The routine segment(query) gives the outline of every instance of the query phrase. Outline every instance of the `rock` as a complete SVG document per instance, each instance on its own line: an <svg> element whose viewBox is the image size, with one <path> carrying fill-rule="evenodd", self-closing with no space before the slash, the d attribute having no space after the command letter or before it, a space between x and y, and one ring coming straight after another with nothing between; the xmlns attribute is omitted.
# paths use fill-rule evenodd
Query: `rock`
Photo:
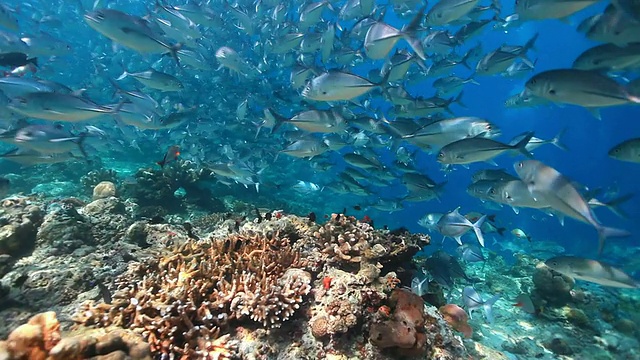
<svg viewBox="0 0 640 360"><path fill-rule="evenodd" d="M110 197L106 198L102 198L94 201L86 205L83 210L86 215L93 216L98 216L106 213L111 214L123 214L126 212L126 208L124 204L118 199L114 197Z"/></svg>
<svg viewBox="0 0 640 360"><path fill-rule="evenodd" d="M572 355L574 352L568 341L561 336L555 335L549 340L543 343L544 347L548 349L554 353L558 355Z"/></svg>
<svg viewBox="0 0 640 360"><path fill-rule="evenodd" d="M539 298L545 301L550 305L558 307L566 305L572 299L571 292L576 282L571 278L556 272L547 267L544 263L540 262L537 266L533 274L533 280L535 288L532 298Z"/></svg>
<svg viewBox="0 0 640 360"><path fill-rule="evenodd" d="M102 181L95 186L93 190L93 200L104 199L111 197L116 197L116 187L114 183L110 181Z"/></svg>
<svg viewBox="0 0 640 360"><path fill-rule="evenodd" d="M40 207L33 205L28 205L24 206L17 205L13 206L0 208L0 254L7 254L12 256L23 255L33 250L36 242L36 236L38 228L42 222L42 213Z"/></svg>
<svg viewBox="0 0 640 360"><path fill-rule="evenodd" d="M56 255L63 253L67 254L86 244L93 245L94 241L91 232L91 225L87 218L78 213L73 207L62 207L47 214L37 234L37 246L42 248L46 247L46 250Z"/></svg>

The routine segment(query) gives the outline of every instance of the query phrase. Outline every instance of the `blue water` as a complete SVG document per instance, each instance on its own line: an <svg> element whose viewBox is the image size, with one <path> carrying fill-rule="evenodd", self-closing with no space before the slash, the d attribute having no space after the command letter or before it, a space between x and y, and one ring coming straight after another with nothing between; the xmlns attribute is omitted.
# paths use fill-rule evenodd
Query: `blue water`
<svg viewBox="0 0 640 360"><path fill-rule="evenodd" d="M359 217L369 215L378 225L403 226L413 231L425 231L415 222L427 212L446 212L460 206L463 212L477 211L497 214L500 223L509 229L521 228L534 238L557 242L573 253L593 256L597 235L592 227L570 219L562 226L553 218L534 210L524 209L517 216L511 209L485 210L482 203L468 195L465 190L474 171L492 166L481 163L443 173L433 156L418 152L416 156L417 167L437 181L448 181L441 199L423 203L405 203L402 211L388 213L365 207L379 198L398 198L398 186L394 185L366 198L354 197L336 197L327 190L308 195L292 192L289 187L298 180L311 181L326 186L343 166L339 154L329 153L322 155L336 165L326 175L308 168L308 160L281 156L273 163L272 154L286 145L281 133L252 139L256 129L247 122L240 125L234 124L235 108L240 101L251 95L248 119L257 121L262 115L262 109L270 104L270 94L258 86L222 70L203 71L185 70L179 73L169 56L143 55L115 44L89 27L82 19L83 10L75 4L32 1L21 5L8 0L7 6L19 8L13 15L19 20L21 33L35 34L45 31L69 43L74 50L67 55L41 59L36 77L60 82L74 89L86 88L86 95L100 104L115 103L107 78L119 77L124 67L131 71L144 70L156 63L155 68L178 76L187 89L180 93L149 92L160 102L199 107L199 114L184 126L168 131L138 131L128 127L129 137L123 138L112 119L102 119L81 124L66 124L67 128L79 131L82 125L94 125L108 132L115 151L102 150L91 153L106 163L129 162L132 173L138 167L153 166L151 159L161 159L167 147L177 143L182 147L182 158L200 163L207 160L207 153L217 153L222 145L231 145L234 151L247 153L255 164L261 160L270 165L261 176L262 190L259 199L269 198L287 207L286 199L294 199L308 208L295 207L300 212L314 211L326 215L360 203L364 209L353 214ZM530 130L543 139L551 138L561 130L567 129L563 141L570 151L565 152L548 145L535 150L535 157L589 188L619 187L621 194L639 191L640 165L610 159L606 152L615 144L640 134L640 108L631 105L602 109L602 122L583 109L572 105L513 109L504 108L506 98L520 91L528 77L513 79L497 76L477 76L478 85L465 85L463 101L467 108L452 105L455 116L479 116L498 124L502 131L501 140L507 142L516 135ZM492 30L490 26L456 51L459 55L481 41L485 53L503 44L522 45L537 32L540 36L529 58L537 61L534 73L557 68L568 68L582 51L596 44L575 29L582 19L603 11L607 3L599 3L573 16L568 23L555 20L528 22L506 29ZM222 31L205 30L204 55L214 70L218 65L213 54L219 46L232 46L244 57L255 64L262 56L251 47L264 41L264 36L249 36L234 27L234 22L218 3L210 5L220 10L226 22ZM635 225L640 215L640 202L636 196L622 206L631 217L623 220L604 209L595 210L599 219L606 225L629 229L634 234L628 238L611 240L625 247L638 247L640 240L640 232ZM285 89L288 85L288 69L279 67L277 57L271 56L260 80ZM142 5L136 2L110 1L108 7L141 16L146 15L153 4ZM408 86L407 90L414 96L431 97L434 93L428 77L418 85ZM382 66L383 60L365 62L349 70L365 77L370 69ZM232 188L240 198L249 199L256 197L253 187L238 185ZM31 172L2 160L0 174ZM384 21L399 28L408 23L389 11ZM504 155L495 160L510 172L515 158ZM453 73L465 78L473 72L458 65ZM44 15L60 20L60 24L36 23ZM502 17L513 12L512 4L503 4ZM394 154L382 152L379 157L389 164ZM325 11L324 18L331 22L336 16ZM134 138L141 151L128 146ZM386 106L378 99L374 99L373 105ZM407 48L406 42L400 41L396 47ZM267 148L267 156L255 149ZM84 0L85 10L93 5ZM0 145L2 150L10 149L10 145ZM291 18L297 18L293 7ZM348 28L354 22L344 22ZM250 9L252 4L242 4Z"/></svg>

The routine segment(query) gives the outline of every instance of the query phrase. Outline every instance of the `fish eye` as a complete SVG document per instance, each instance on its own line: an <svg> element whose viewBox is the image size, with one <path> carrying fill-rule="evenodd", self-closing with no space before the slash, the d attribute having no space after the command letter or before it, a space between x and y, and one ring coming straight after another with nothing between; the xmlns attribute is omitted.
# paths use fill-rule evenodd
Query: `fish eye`
<svg viewBox="0 0 640 360"><path fill-rule="evenodd" d="M556 94L556 90L552 89L550 89L549 92L549 94L554 95Z"/></svg>
<svg viewBox="0 0 640 360"><path fill-rule="evenodd" d="M517 164L518 168L522 168L523 166L523 162L520 162Z"/></svg>
<svg viewBox="0 0 640 360"><path fill-rule="evenodd" d="M489 191L489 192L491 195L495 195L496 192L495 189L491 188Z"/></svg>

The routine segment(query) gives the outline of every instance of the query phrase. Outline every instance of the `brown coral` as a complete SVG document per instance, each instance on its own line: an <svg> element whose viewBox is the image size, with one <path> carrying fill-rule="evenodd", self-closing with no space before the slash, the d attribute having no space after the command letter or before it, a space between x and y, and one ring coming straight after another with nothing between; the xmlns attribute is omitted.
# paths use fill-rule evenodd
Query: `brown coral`
<svg viewBox="0 0 640 360"><path fill-rule="evenodd" d="M372 324L369 335L370 342L381 349L393 348L405 355L414 355L426 353L427 337L424 331L425 316L424 309L424 304L421 298L417 295L406 289L394 289L390 298L394 311L391 319Z"/></svg>
<svg viewBox="0 0 640 360"><path fill-rule="evenodd" d="M303 298L310 290L311 275L298 267L303 266L299 253L291 247L289 239L278 235L236 234L225 239L202 242L187 242L176 247L166 255L150 263L140 264L128 274L117 280L118 289L113 296L113 304L86 304L84 309L78 314L76 321L87 325L96 324L102 326L114 325L125 328L137 329L150 344L152 352L180 356L184 359L198 357L207 359L231 357L235 351L235 343L220 334L230 321L250 319L266 327L276 327L290 318L302 302Z"/></svg>

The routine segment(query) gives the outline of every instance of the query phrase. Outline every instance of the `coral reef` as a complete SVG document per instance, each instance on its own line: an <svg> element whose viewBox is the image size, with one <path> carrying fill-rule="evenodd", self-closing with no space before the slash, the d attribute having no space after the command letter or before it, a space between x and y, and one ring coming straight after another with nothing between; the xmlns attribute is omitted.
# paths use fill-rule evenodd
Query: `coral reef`
<svg viewBox="0 0 640 360"><path fill-rule="evenodd" d="M109 182L113 184L117 183L117 173L115 170L111 169L100 168L100 169L91 170L91 171L81 177L80 178L80 182L86 190L91 190L93 189L102 182Z"/></svg>
<svg viewBox="0 0 640 360"><path fill-rule="evenodd" d="M267 327L277 327L292 316L310 290L311 275L301 268L304 264L299 253L292 248L289 239L275 233L268 237L257 234L235 234L223 240L214 240L202 243L186 242L176 246L168 253L154 261L138 265L116 280L117 287L111 304L86 304L76 317L76 322L87 325L114 326L139 329L150 344L153 353L172 354L188 358L219 351L221 346L230 354L234 353L235 344L224 336L220 337L220 329L228 327L228 323L249 319Z"/></svg>
<svg viewBox="0 0 640 360"><path fill-rule="evenodd" d="M139 337L122 330L111 331L107 334L96 332L64 337L60 330L60 324L54 312L46 312L35 315L29 319L27 323L20 326L11 332L6 341L0 341L0 358L10 360L28 359L33 360L46 360L92 359L97 360L118 359L147 360L151 359L147 344L141 341Z"/></svg>
<svg viewBox="0 0 640 360"><path fill-rule="evenodd" d="M369 339L378 348L405 356L417 356L421 358L438 359L458 359L468 356L466 350L461 341L453 336L450 329L435 308L430 306L425 306L421 297L406 289L394 289L389 299L391 310L382 314L381 319L370 326Z"/></svg>

